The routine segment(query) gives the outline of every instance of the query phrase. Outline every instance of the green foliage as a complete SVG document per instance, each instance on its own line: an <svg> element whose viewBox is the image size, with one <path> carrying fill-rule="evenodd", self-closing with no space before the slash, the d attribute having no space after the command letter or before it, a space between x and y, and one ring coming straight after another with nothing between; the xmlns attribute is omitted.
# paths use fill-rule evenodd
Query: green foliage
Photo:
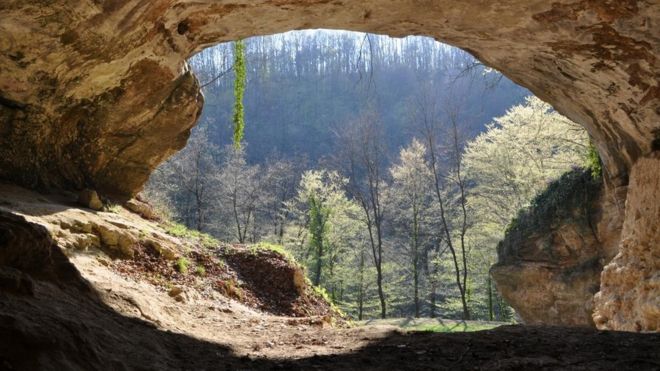
<svg viewBox="0 0 660 371"><path fill-rule="evenodd" d="M329 303L333 304L333 301L328 293L325 288L315 285L311 284L311 281L307 280L305 281L312 287L315 294L315 295Z"/></svg>
<svg viewBox="0 0 660 371"><path fill-rule="evenodd" d="M592 178L597 179L602 176L602 163L598 152L595 146L591 140L589 143L587 155L586 166L591 172Z"/></svg>
<svg viewBox="0 0 660 371"><path fill-rule="evenodd" d="M182 257L177 260L175 264L177 271L183 274L187 274L190 263L188 259L184 257Z"/></svg>
<svg viewBox="0 0 660 371"><path fill-rule="evenodd" d="M121 205L113 203L111 203L106 205L105 205L103 209L108 212L119 214L123 208L122 207Z"/></svg>
<svg viewBox="0 0 660 371"><path fill-rule="evenodd" d="M383 171L383 228L384 256L382 267L385 296L392 315L410 315L416 286L423 316L433 308L435 316L460 317L462 305L445 242L439 241L439 206L429 187L426 140L408 146L417 130L410 130L411 122L422 123L421 111L432 121L446 121L443 107L434 107L444 93L447 73L434 73L448 70L461 71L470 57L432 42L410 42L407 46L383 40L374 44L374 57L385 58L370 66L353 67L370 58L364 54L362 37L293 39L289 36L241 41L198 54L190 63L202 77L211 65L222 62L221 71L233 64L236 79L219 80L207 90L206 133L197 128L188 148L167 174L169 202L176 208L176 219L225 240L243 243L267 238L285 246L262 243L250 247L255 254L264 249L275 252L293 262L297 259L312 275L321 266L319 296L336 303L349 314L366 318L379 315L377 274L368 229L373 223L373 216L363 210L364 198L348 199L366 166L359 166L352 184L341 174L325 170L307 171L296 191L297 175L280 177L294 180L290 186L268 178L269 154L276 150L291 161L297 153L309 156L311 166L322 164L316 160L339 149L334 123L354 121L354 114L373 104L374 113L382 119L387 148L378 159L385 163L396 156L393 150L407 146L398 163ZM547 179L557 178L572 165L584 165L587 136L583 129L532 96L483 129L482 111L497 112L519 101L518 89L509 84L508 90L493 94L498 102L483 103L483 94L469 91L461 117L480 117L461 122L461 136L467 139L483 132L467 145L463 161L468 186L469 230L467 234L469 283L468 292L470 309L479 318L506 318L508 312L495 292L487 295L488 268L495 260L495 248L509 223L509 233L527 221L511 218L547 185ZM458 237L459 214L456 188L450 184L443 190L453 239ZM368 68L378 68L372 77L378 81L378 99L361 97L364 89L354 88ZM206 241L203 236L180 225L171 225L169 234ZM451 180L456 175L445 172L445 165L457 158L444 152L438 158L443 167L441 176ZM209 144L228 144L233 137L234 146L242 148L230 155ZM473 87L471 78L469 84L452 82L454 88ZM414 81L417 75L429 76L429 82ZM439 131L440 142L448 134ZM220 125L213 125L214 121L234 124ZM307 169L300 165L295 174Z"/></svg>
<svg viewBox="0 0 660 371"><path fill-rule="evenodd" d="M211 248L217 247L220 243L217 239L210 235L196 230L191 229L182 224L173 222L169 222L164 225L165 231L172 236L194 240L196 240L204 246L204 247Z"/></svg>
<svg viewBox="0 0 660 371"><path fill-rule="evenodd" d="M601 177L594 178L590 169L577 168L564 174L557 180L550 183L545 190L535 197L528 208L521 209L518 214L507 227L506 235L498 246L498 253L501 259L511 254L509 250L514 249L519 245L518 241L534 234L544 233L552 228L557 222L572 219L588 223L588 218L593 202L599 197L602 186Z"/></svg>
<svg viewBox="0 0 660 371"><path fill-rule="evenodd" d="M412 331L427 332L438 332L442 333L459 332L470 332L488 330L495 328L499 326L499 324L493 324L474 322L468 321L466 322L448 323L444 324L430 325L421 325L417 327L409 329Z"/></svg>
<svg viewBox="0 0 660 371"><path fill-rule="evenodd" d="M182 224L178 223L168 223L165 228L167 233L173 236L178 237L193 237L193 235L194 231L189 229L189 228Z"/></svg>
<svg viewBox="0 0 660 371"><path fill-rule="evenodd" d="M341 317L347 317L343 310L339 307L331 297L325 288L321 286L313 285L306 276L305 282L306 281L307 285L313 289L313 294L324 301L329 304L331 308L335 313Z"/></svg>
<svg viewBox="0 0 660 371"><path fill-rule="evenodd" d="M310 250L314 255L314 259L316 260L314 270L314 285L319 285L321 277L323 263L325 256L324 246L327 238L328 230L327 222L331 214L331 210L328 206L324 205L323 200L315 195L313 194L309 196L309 211L308 209L309 219L308 228L310 236L309 244Z"/></svg>
<svg viewBox="0 0 660 371"><path fill-rule="evenodd" d="M244 108L243 103L246 81L245 48L242 40L239 40L234 43L234 69L235 73L234 94L233 124L234 126L234 145L238 148L240 145L243 138L245 122L244 121Z"/></svg>
<svg viewBox="0 0 660 371"><path fill-rule="evenodd" d="M294 256L283 246L267 242L259 242L259 243L251 245L250 249L253 254L257 254L259 250L266 251L271 251L276 253L282 256L287 261L292 264L298 265L298 264Z"/></svg>
<svg viewBox="0 0 660 371"><path fill-rule="evenodd" d="M206 271L204 267L200 265L199 264L196 268L196 274L203 277L204 276L206 275Z"/></svg>
<svg viewBox="0 0 660 371"><path fill-rule="evenodd" d="M536 229L549 227L556 221L566 219L572 217L575 213L575 209L582 217L589 206L590 202L596 199L600 193L601 183L600 179L592 179L590 172L584 169L578 168L564 174L557 180L550 183L546 189L535 197L531 203L530 208L518 216L518 223L517 228L532 228Z"/></svg>
<svg viewBox="0 0 660 371"><path fill-rule="evenodd" d="M461 321L446 319L436 319L396 318L391 319L362 321L357 323L359 325L383 325L396 326L406 331L423 332L439 332L443 333L458 332L468 332L488 330L498 327L507 323L498 322L476 321Z"/></svg>
<svg viewBox="0 0 660 371"><path fill-rule="evenodd" d="M471 252L470 270L473 281L470 306L480 318L489 318L491 314L502 321L510 318L510 309L495 291L488 292L489 267L497 261L496 247L505 235L513 236L520 226L530 222L528 215L519 211L528 209L535 196L547 188L549 179L556 179L573 167L584 165L586 149L589 143L589 136L582 127L559 114L548 104L535 97L526 97L524 104L509 108L504 116L495 118L485 132L468 142L463 158L468 181L472 184L467 197L471 220L471 226L467 236L470 245L474 247Z"/></svg>

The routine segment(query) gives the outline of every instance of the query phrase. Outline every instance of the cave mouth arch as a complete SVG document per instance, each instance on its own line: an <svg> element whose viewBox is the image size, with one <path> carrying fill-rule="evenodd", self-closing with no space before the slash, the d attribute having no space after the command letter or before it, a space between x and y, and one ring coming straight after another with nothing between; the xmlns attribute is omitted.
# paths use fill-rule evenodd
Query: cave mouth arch
<svg viewBox="0 0 660 371"><path fill-rule="evenodd" d="M64 1L53 1L36 8L30 3L15 0L0 8L0 65L4 71L0 77L0 178L39 188L72 189L93 188L110 197L123 200L138 193L155 167L184 146L203 106L198 82L186 66L186 59L203 48L220 42L298 29L321 28L353 30L394 36L425 35L465 50L529 90L570 119L584 126L593 138L603 161L610 192L618 199L621 211L627 197L622 241L628 241L616 264L623 267L646 252L638 247L658 239L658 211L648 205L659 205L658 190L656 155L651 151L658 125L659 76L656 57L660 54L660 6L652 2L572 0L463 1L381 0L260 0L252 2L137 0L100 2L85 0L73 6ZM617 279L616 269L606 270L611 288L628 302L636 302L635 291ZM655 267L643 266L639 291L651 298L658 293L649 287ZM630 307L612 302L612 312L604 311L605 323ZM618 329L630 325L634 314L623 314Z"/></svg>
<svg viewBox="0 0 660 371"><path fill-rule="evenodd" d="M132 196L143 186L154 167L183 146L203 107L198 83L186 68L185 60L204 48L222 42L298 29L321 28L352 30L393 36L426 35L466 51L552 105L563 115L585 126L595 142L604 161L608 180L616 186L625 185L634 160L650 152L657 121L658 86L657 81L658 27L654 27L660 10L657 5L632 1L619 2L565 1L550 3L544 0L494 2L412 1L283 1L263 0L251 3L202 1L190 2L149 2L137 0L99 5L89 0L62 14L59 1L43 7L40 13L57 12L60 16L42 19L28 5L17 3L3 12L7 14L1 28L4 72L2 82L3 116L12 122L0 131L10 133L0 140L0 176L32 187L81 189L89 186L118 199Z"/></svg>

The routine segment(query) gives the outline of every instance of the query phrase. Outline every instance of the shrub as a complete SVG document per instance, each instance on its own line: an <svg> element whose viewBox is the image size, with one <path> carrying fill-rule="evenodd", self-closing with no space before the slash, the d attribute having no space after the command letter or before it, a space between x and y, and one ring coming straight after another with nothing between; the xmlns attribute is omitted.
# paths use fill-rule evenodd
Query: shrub
<svg viewBox="0 0 660 371"><path fill-rule="evenodd" d="M586 166L591 172L592 178L597 179L602 176L602 163L600 157L596 148L591 141L588 148Z"/></svg>
<svg viewBox="0 0 660 371"><path fill-rule="evenodd" d="M190 263L187 258L183 257L180 257L176 262L176 267L177 271L183 274L185 274L188 272L188 268Z"/></svg>

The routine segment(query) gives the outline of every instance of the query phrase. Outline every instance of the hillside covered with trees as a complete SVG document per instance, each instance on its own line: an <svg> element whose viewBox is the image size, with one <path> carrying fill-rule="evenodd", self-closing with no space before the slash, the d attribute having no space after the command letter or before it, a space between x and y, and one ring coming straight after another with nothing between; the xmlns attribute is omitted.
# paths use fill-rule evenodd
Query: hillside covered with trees
<svg viewBox="0 0 660 371"><path fill-rule="evenodd" d="M244 243L264 242L283 246L306 266L309 280L326 291L329 298L353 318L421 316L470 319L511 320L514 313L498 295L487 272L496 259L496 247L513 217L553 180L572 168L589 165L590 141L584 129L555 112L553 108L474 59L469 54L426 38L392 39L374 35L325 31L304 31L244 40L245 81L243 86L243 65L235 52L243 49L227 43L202 52L189 61L204 87L206 103L202 117L186 148L155 171L145 192L147 197L175 220L227 242ZM237 122L246 123L239 136L235 131Z"/></svg>

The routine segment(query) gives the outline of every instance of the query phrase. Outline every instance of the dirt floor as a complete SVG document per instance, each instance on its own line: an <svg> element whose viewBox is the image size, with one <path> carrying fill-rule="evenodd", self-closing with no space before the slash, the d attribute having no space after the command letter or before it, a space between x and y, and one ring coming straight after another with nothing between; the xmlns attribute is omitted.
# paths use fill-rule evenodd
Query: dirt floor
<svg viewBox="0 0 660 371"><path fill-rule="evenodd" d="M251 299L242 301L242 296L219 294L220 290L208 288L208 276L193 276L176 281L176 292L160 283L162 272L111 259L100 249L62 249L48 237L47 228L35 223L37 217L33 216L30 223L4 210L0 203L0 370L317 370L423 370L427 369L450 370L660 370L660 334L646 334L607 332L576 328L509 326L484 331L459 333L404 332L400 327L378 322L374 325L348 326L317 311L310 316L301 316L299 305L289 308L296 317L271 314L283 309L260 299L259 288L265 279L252 277ZM241 282L241 267L255 264L244 259L225 272ZM83 213L78 209L64 208L60 213ZM49 212L49 218L61 220L64 216ZM45 259L37 248L43 248L49 251ZM35 249L26 256L25 248ZM157 227L142 225L143 230ZM22 250L12 251L20 243ZM127 225L131 216L124 215ZM315 301L311 308L319 308Z"/></svg>
<svg viewBox="0 0 660 371"><path fill-rule="evenodd" d="M70 259L94 288L90 291L40 280L33 280L33 296L0 292L0 365L7 370L105 369L110 370L230 370L275 369L297 370L324 369L377 370L469 369L500 370L557 369L594 370L660 370L660 334L606 333L589 329L507 326L488 331L459 333L405 333L386 325L334 328L317 319L273 316L250 308L228 298L206 299L192 295L185 303L178 302L151 284L119 276L91 254L79 254Z"/></svg>

